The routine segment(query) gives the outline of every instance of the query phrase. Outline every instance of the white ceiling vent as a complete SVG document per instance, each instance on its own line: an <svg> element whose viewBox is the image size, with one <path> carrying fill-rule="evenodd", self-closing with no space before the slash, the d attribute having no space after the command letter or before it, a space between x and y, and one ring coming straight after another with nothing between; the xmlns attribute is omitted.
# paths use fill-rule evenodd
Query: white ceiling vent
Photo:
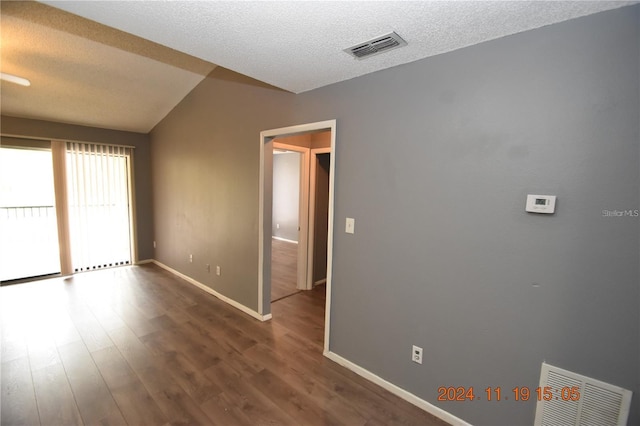
<svg viewBox="0 0 640 426"><path fill-rule="evenodd" d="M365 42L361 43L354 46L344 50L344 51L358 59L362 59L384 52L407 45L407 44L396 32L392 32Z"/></svg>
<svg viewBox="0 0 640 426"><path fill-rule="evenodd" d="M560 425L577 426L626 425L630 407L632 392L628 390L584 376L543 363L541 369L540 386L537 391L538 399L534 426L555 426Z"/></svg>

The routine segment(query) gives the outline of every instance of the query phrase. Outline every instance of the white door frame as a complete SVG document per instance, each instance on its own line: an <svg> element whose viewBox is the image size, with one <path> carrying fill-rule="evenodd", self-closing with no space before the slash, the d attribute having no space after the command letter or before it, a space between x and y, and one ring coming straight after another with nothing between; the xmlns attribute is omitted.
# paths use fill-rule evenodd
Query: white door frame
<svg viewBox="0 0 640 426"><path fill-rule="evenodd" d="M309 198L310 194L309 187L310 177L309 167L310 149L308 148L273 141L273 149L281 149L295 152L300 154L299 175L299 195L298 218L298 238L297 261L297 271L296 288L302 290L310 289L307 284L307 271L309 267L307 251L309 247L309 233L313 228L309 227L309 219L310 215L309 204Z"/></svg>
<svg viewBox="0 0 640 426"><path fill-rule="evenodd" d="M329 353L329 344L332 264L334 218L334 194L336 154L335 148L336 140L336 119L319 122L299 125L263 131L260 134L259 206L258 233L258 313L266 320L271 318L270 305L270 276L265 276L270 270L270 258L265 259L265 252L270 254L270 249L265 244L271 244L271 224L265 224L265 205L272 206L272 183L266 181L265 177L267 165L272 168L273 148L273 138L313 132L324 130L331 130L331 144L332 160L330 164L329 181L329 211L328 226L327 259L326 303L325 312L325 330L324 353ZM265 300L265 282L269 283L267 287L269 297ZM270 160L268 165L265 163L265 159ZM272 170L267 174L272 177Z"/></svg>

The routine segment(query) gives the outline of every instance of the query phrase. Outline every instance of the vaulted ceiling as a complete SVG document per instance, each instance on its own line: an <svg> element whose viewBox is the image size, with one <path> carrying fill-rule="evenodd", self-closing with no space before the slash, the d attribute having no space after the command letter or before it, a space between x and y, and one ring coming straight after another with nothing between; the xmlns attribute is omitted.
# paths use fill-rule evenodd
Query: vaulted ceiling
<svg viewBox="0 0 640 426"><path fill-rule="evenodd" d="M0 62L2 72L30 79L31 87L24 87L2 81L1 88L1 114L98 127L141 132L148 132L213 69L215 65L149 41L35 2L11 2L1 1L0 5L2 46Z"/></svg>
<svg viewBox="0 0 640 426"><path fill-rule="evenodd" d="M598 1L306 1L177 1L168 2L128 1L74 1L18 2L2 1L0 5L2 46L0 67L2 72L18 75L32 81L29 88L1 82L1 114L114 129L148 132L188 93L218 65L294 93L299 93L380 70L516 33L638 2ZM362 60L352 59L343 49L394 30L408 42L407 46Z"/></svg>

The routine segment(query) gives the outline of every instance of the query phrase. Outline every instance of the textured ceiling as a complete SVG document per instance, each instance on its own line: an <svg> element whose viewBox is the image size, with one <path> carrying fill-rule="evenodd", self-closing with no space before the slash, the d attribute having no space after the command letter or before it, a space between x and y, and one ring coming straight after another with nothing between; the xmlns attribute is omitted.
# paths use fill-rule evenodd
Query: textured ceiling
<svg viewBox="0 0 640 426"><path fill-rule="evenodd" d="M160 45L41 4L32 2L1 2L1 71L27 78L32 82L30 88L2 82L0 88L1 114L98 127L147 133L213 69L214 65Z"/></svg>
<svg viewBox="0 0 640 426"><path fill-rule="evenodd" d="M4 0L0 3L2 44L0 70L30 79L33 85L27 88L3 82L0 88L1 114L115 129L148 132L214 68L216 64L288 91L298 93L430 56L550 24L639 2L598 1L306 1L79 1L13 2ZM408 42L407 46L363 60L355 60L342 49L395 30Z"/></svg>
<svg viewBox="0 0 640 426"><path fill-rule="evenodd" d="M298 93L379 70L493 39L581 16L619 7L630 2L603 1L330 1L242 1L94 2L47 2L71 12L173 48L292 92ZM343 49L394 30L408 42L408 46L360 61L348 56Z"/></svg>

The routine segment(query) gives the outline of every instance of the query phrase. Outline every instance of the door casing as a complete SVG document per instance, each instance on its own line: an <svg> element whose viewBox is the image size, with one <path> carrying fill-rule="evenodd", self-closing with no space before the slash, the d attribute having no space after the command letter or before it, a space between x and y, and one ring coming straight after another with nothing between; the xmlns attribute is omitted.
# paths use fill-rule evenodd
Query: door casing
<svg viewBox="0 0 640 426"><path fill-rule="evenodd" d="M334 196L336 153L336 120L330 120L293 126L261 131L260 136L259 204L258 225L258 312L265 321L271 318L270 305L270 292L271 252L270 248L272 232L271 221L272 214L269 210L272 205L272 182L268 181L272 178L273 168L273 140L278 137L283 137L320 131L329 130L331 134L331 148L332 160L330 164L329 179L329 207L327 253L327 271L326 294L324 350L325 355L329 352L331 291L332 277L332 265L334 218ZM306 255L308 261L308 251ZM305 269L305 279L307 277Z"/></svg>

